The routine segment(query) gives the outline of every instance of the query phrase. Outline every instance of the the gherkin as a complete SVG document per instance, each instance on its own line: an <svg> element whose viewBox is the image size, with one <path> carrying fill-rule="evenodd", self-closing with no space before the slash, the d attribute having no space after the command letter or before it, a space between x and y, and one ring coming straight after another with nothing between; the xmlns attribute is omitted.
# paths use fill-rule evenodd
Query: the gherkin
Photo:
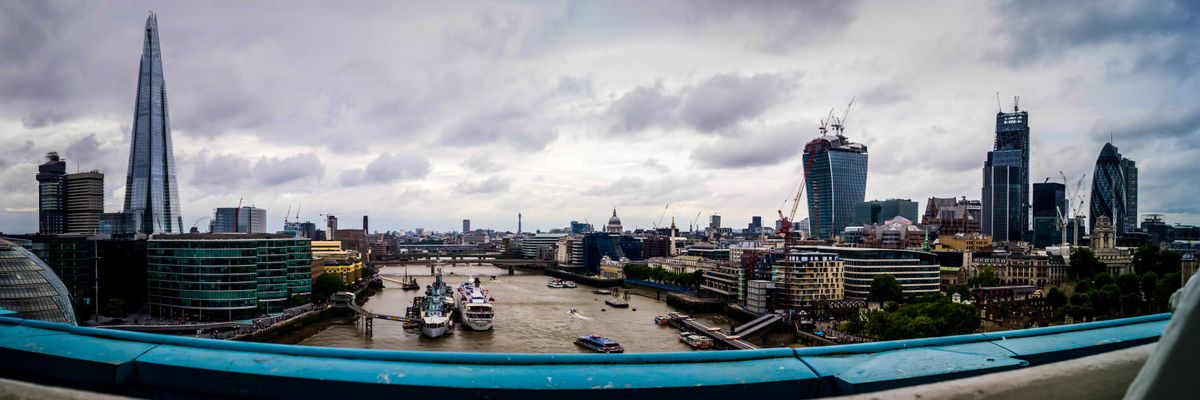
<svg viewBox="0 0 1200 400"><path fill-rule="evenodd" d="M169 119L167 97L162 65L156 15L151 12L147 19L144 34L143 52L141 57L133 126L130 158L125 195L124 211L131 217L138 233L182 233L182 225Z"/></svg>

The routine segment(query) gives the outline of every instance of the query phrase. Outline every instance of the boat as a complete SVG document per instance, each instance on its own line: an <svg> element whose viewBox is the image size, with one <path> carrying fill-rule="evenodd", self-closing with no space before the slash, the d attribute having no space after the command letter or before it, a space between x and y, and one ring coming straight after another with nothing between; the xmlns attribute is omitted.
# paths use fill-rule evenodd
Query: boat
<svg viewBox="0 0 1200 400"><path fill-rule="evenodd" d="M619 343L614 340L597 335L589 335L585 336L581 336L575 340L575 344L600 353L623 353L624 349Z"/></svg>
<svg viewBox="0 0 1200 400"><path fill-rule="evenodd" d="M596 289L591 291L594 294L603 295L607 295L612 294L612 291L604 289Z"/></svg>
<svg viewBox="0 0 1200 400"><path fill-rule="evenodd" d="M562 281L556 278L550 278L552 279L548 280L547 287L552 288L563 288L565 287Z"/></svg>
<svg viewBox="0 0 1200 400"><path fill-rule="evenodd" d="M705 349L712 348L714 344L712 339L701 335L689 332L684 332L679 335L680 341L695 349Z"/></svg>
<svg viewBox="0 0 1200 400"><path fill-rule="evenodd" d="M669 324L670 320L668 317L661 315L654 317L654 323L661 326L665 326Z"/></svg>
<svg viewBox="0 0 1200 400"><path fill-rule="evenodd" d="M439 337L449 332L453 324L453 311L447 303L448 290L442 278L442 271L438 268L433 284L428 287L421 306L419 324L423 335L433 338Z"/></svg>
<svg viewBox="0 0 1200 400"><path fill-rule="evenodd" d="M578 286L577 285L574 281L566 280L568 281L563 281L563 286L566 288L575 288Z"/></svg>
<svg viewBox="0 0 1200 400"><path fill-rule="evenodd" d="M614 298L605 300L606 304L614 308L629 308L629 303L623 300L618 299Z"/></svg>
<svg viewBox="0 0 1200 400"><path fill-rule="evenodd" d="M401 285L401 289L406 291L411 290L419 290L421 286L417 281L415 277L409 277L407 268L405 268L405 277Z"/></svg>
<svg viewBox="0 0 1200 400"><path fill-rule="evenodd" d="M492 330L494 314L492 299L487 290L482 288L477 277L474 282L466 282L458 286L455 298L455 307L458 311L459 319L471 330L481 331Z"/></svg>

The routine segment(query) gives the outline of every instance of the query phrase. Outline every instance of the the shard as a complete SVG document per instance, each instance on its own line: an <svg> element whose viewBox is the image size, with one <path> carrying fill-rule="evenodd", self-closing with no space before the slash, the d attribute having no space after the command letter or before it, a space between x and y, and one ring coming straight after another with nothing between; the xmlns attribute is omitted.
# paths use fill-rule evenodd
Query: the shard
<svg viewBox="0 0 1200 400"><path fill-rule="evenodd" d="M125 195L124 211L135 224L137 233L151 234L160 233L183 233L169 119L167 97L162 64L156 15L152 12L147 18L144 35L143 50L140 62L130 158Z"/></svg>

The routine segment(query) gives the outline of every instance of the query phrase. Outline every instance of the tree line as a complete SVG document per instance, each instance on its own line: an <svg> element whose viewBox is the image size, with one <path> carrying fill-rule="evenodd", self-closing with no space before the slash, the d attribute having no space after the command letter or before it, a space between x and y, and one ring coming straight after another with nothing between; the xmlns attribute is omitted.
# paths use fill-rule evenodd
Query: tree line
<svg viewBox="0 0 1200 400"><path fill-rule="evenodd" d="M688 288L698 287L704 279L702 270L697 270L691 273L677 273L666 270L660 267L650 267L644 264L628 264L624 266L623 271L626 278L646 280Z"/></svg>

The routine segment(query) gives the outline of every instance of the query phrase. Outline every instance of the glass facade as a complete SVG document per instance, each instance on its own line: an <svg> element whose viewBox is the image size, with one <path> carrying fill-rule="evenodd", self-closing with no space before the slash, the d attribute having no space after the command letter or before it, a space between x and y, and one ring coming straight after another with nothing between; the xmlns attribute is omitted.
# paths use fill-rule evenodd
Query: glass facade
<svg viewBox="0 0 1200 400"><path fill-rule="evenodd" d="M1023 177L1022 158L1026 154L1023 150L1011 149L990 151L983 170L983 218L981 226L983 233L992 236L994 241L1022 241L1026 224L1022 223L1025 213L1023 205L1028 203L1022 200L1024 194L1022 181Z"/></svg>
<svg viewBox="0 0 1200 400"><path fill-rule="evenodd" d="M148 265L147 286L151 313L160 317L180 317L204 320L232 320L252 318L260 315L281 312L288 297L292 295L305 295L311 292L311 246L308 240L288 238L267 237L231 238L224 235L177 235L180 237L155 238L149 241L147 252Z"/></svg>
<svg viewBox="0 0 1200 400"><path fill-rule="evenodd" d="M981 226L983 233L992 236L995 241L1025 241L1030 222L1030 189L1029 178L1030 134L1028 113L1014 107L1014 111L1010 113L998 112L996 119L996 128L993 151L989 152L983 169L982 214Z"/></svg>
<svg viewBox="0 0 1200 400"><path fill-rule="evenodd" d="M23 318L76 325L76 317L67 288L49 266L31 252L4 239L0 239L0 308L15 311Z"/></svg>
<svg viewBox="0 0 1200 400"><path fill-rule="evenodd" d="M65 199L63 187L64 177L66 173L66 162L59 157L57 153L52 152L47 154L45 163L39 165L38 172L36 179L39 183L39 233L46 234L54 234L63 233L65 228Z"/></svg>
<svg viewBox="0 0 1200 400"><path fill-rule="evenodd" d="M1096 217L1107 216L1112 219L1114 227L1118 236L1137 229L1136 223L1137 209L1137 169L1134 161L1122 157L1117 148L1110 143L1106 143L1097 159L1092 180L1089 226L1096 226Z"/></svg>
<svg viewBox="0 0 1200 400"><path fill-rule="evenodd" d="M141 57L132 133L131 148L125 195L124 213L141 214L141 225L137 227L138 233L183 233L183 227L178 196L166 91L161 58L156 16L151 12L146 21L143 52Z"/></svg>
<svg viewBox="0 0 1200 400"><path fill-rule="evenodd" d="M868 157L866 145L851 143L843 136L825 136L814 140L806 145L804 156L807 198L811 233L815 237L825 240L832 240L834 235L839 233L854 220L856 207L864 201L867 175Z"/></svg>

